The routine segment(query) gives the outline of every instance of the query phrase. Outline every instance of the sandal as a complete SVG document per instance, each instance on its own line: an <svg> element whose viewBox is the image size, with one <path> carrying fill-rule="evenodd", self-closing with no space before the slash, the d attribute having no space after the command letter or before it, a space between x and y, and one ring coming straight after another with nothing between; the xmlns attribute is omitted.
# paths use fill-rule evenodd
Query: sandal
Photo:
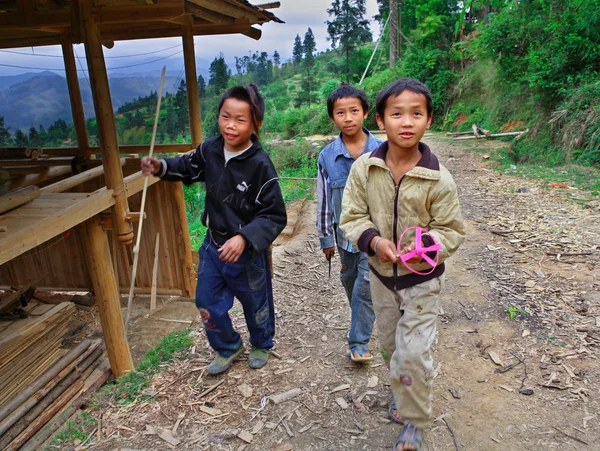
<svg viewBox="0 0 600 451"><path fill-rule="evenodd" d="M395 404L395 402L391 402L388 408L388 415L391 420L396 423L401 425L405 425L405 422L401 417L397 416L397 408ZM396 414L393 413L395 410Z"/></svg>
<svg viewBox="0 0 600 451"><path fill-rule="evenodd" d="M424 432L422 428L417 428L414 424L406 423L406 424L396 440L393 447L393 451L397 451L397 448L400 444L412 446L414 449L414 451L420 451L423 439Z"/></svg>
<svg viewBox="0 0 600 451"><path fill-rule="evenodd" d="M364 363L372 361L373 357L367 349L355 347L356 348L350 348L350 358L353 362L360 363Z"/></svg>

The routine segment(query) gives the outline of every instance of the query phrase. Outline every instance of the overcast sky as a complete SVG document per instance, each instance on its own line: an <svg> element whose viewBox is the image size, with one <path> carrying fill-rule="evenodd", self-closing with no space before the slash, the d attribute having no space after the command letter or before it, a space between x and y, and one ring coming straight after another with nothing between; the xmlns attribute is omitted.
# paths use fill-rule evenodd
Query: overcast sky
<svg viewBox="0 0 600 451"><path fill-rule="evenodd" d="M206 73L209 63L222 51L231 67L235 56L242 56L254 51L266 51L271 55L278 50L284 62L291 56L294 39L297 33L303 38L308 28L312 29L316 37L317 51L322 51L330 47L330 43L326 40L327 34L325 21L329 18L325 9L331 6L331 0L280 0L281 8L270 10L283 20L285 24L269 23L262 26L262 37L258 42L243 35L200 36L195 38L195 49L199 73ZM180 38L131 41L118 41L112 49L104 49L109 74L124 73L140 73L155 72L159 76L161 67L167 64L167 75L178 76L183 68L182 46ZM60 46L47 46L0 50L0 75L13 75L44 70L52 70L64 76L62 56ZM370 20L378 11L376 0L367 0L367 16ZM83 45L77 45L74 50L79 58L85 55ZM375 39L379 32L379 24L372 20L372 31ZM262 3L258 0L250 0L255 4ZM81 61L82 67L87 70L85 62Z"/></svg>

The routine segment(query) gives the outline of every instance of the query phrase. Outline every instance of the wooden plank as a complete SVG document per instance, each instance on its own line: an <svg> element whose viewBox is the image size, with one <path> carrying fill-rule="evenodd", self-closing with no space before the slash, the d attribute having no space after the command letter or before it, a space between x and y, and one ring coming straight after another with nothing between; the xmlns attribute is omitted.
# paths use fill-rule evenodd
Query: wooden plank
<svg viewBox="0 0 600 451"><path fill-rule="evenodd" d="M256 23L259 21L258 15L248 10L223 1L219 1L217 2L209 0L188 0L188 2L207 9L211 11L235 18L244 18Z"/></svg>
<svg viewBox="0 0 600 451"><path fill-rule="evenodd" d="M9 227L9 231L0 235L0 265L20 255L79 224L112 206L115 201L112 190L105 189L90 195L84 199L74 202L68 207L54 212L34 223L22 224L11 212L4 214L2 224ZM34 208L39 200L47 195L43 194L39 198L32 201L28 208ZM70 192L67 196L74 196Z"/></svg>
<svg viewBox="0 0 600 451"><path fill-rule="evenodd" d="M104 174L104 166L100 166L86 171L42 188L41 191L45 193L60 193L84 183L89 180ZM122 166L126 163L126 159L122 157L120 161Z"/></svg>

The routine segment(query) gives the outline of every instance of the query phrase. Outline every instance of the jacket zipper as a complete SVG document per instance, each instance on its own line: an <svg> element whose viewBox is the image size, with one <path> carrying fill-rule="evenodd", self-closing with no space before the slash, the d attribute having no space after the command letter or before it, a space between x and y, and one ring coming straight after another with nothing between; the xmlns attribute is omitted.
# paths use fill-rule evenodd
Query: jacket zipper
<svg viewBox="0 0 600 451"><path fill-rule="evenodd" d="M399 192L400 186L404 177L403 175L398 183L395 187L394 206L393 229L393 242L397 247L398 235L397 227L398 217L398 202ZM394 262L393 266L394 290L396 290L398 274L398 264ZM395 184L395 180L393 179L393 175L390 170L390 174Z"/></svg>

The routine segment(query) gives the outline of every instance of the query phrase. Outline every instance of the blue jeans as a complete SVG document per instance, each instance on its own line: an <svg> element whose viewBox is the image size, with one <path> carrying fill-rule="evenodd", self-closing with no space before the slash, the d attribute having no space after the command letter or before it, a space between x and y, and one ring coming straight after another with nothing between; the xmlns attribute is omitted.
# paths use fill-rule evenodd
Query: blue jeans
<svg viewBox="0 0 600 451"><path fill-rule="evenodd" d="M210 345L217 353L225 357L232 355L242 344L241 337L233 328L228 312L233 306L234 296L241 302L250 336L250 343L255 347L266 349L272 348L275 329L275 321L272 288L267 252L255 256L248 251L244 252L236 263L227 263L220 260L216 245L207 238L199 250L198 280L196 294L196 300Z"/></svg>
<svg viewBox="0 0 600 451"><path fill-rule="evenodd" d="M372 333L375 317L371 295L369 279L369 270L367 258L365 254L361 252L353 253L338 247L342 268L340 274L340 280L345 289L351 309L351 324L349 336L349 346L351 350L357 348L366 350Z"/></svg>

